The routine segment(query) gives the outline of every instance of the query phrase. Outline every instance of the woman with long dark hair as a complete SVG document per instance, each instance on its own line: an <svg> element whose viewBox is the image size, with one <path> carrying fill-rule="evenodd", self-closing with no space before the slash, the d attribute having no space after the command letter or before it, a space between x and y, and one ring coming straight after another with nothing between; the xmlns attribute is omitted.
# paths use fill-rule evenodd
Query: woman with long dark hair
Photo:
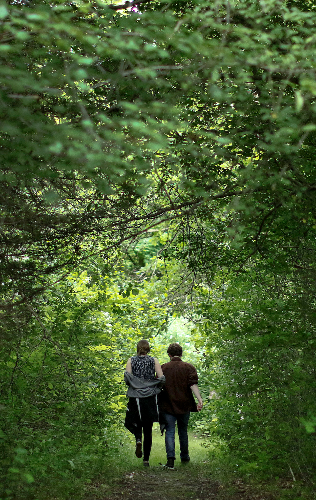
<svg viewBox="0 0 316 500"><path fill-rule="evenodd" d="M135 435L136 443L135 455L139 458L143 457L143 462L144 466L149 466L149 460L152 444L152 430L153 422L159 422L159 414L157 396L160 392L165 379L159 361L155 358L148 355L150 351L150 347L147 340L140 340L137 345L137 355L128 359L124 376L125 382L129 387L127 393L129 398L126 415L125 423L125 427Z"/></svg>

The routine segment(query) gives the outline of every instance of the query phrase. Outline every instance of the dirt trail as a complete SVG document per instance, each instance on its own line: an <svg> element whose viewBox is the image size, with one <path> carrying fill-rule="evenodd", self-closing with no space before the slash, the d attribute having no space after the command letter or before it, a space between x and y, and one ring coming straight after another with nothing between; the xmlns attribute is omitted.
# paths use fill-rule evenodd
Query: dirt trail
<svg viewBox="0 0 316 500"><path fill-rule="evenodd" d="M117 486L110 496L106 496L103 500L145 500L149 499L162 500L220 500L219 492L220 486L217 481L199 475L197 470L189 470L190 465L186 465L174 470L169 470L162 467L154 467L126 474Z"/></svg>
<svg viewBox="0 0 316 500"><path fill-rule="evenodd" d="M267 491L258 484L256 488L246 485L240 480L235 480L230 486L223 487L218 480L213 479L208 469L199 464L192 464L181 465L173 471L160 466L155 466L148 468L141 469L137 468L133 471L124 474L121 479L113 484L108 484L96 483L89 488L89 493L85 496L86 500L277 500L280 496ZM294 497L289 495L289 499Z"/></svg>
<svg viewBox="0 0 316 500"><path fill-rule="evenodd" d="M150 467L146 468L142 466L142 461L134 456L134 447L127 445L122 452L125 458L125 472L121 472L122 476L118 477L119 472L114 470L112 479L107 476L87 486L85 500L276 500L281 497L268 492L258 483L256 488L235 477L223 486L217 478L221 476L218 470L213 470L209 458L209 453L198 436L191 433L190 438L190 449L191 461L183 465L179 459L175 461L175 471L158 464L165 453L164 444L158 432L153 435L154 440Z"/></svg>

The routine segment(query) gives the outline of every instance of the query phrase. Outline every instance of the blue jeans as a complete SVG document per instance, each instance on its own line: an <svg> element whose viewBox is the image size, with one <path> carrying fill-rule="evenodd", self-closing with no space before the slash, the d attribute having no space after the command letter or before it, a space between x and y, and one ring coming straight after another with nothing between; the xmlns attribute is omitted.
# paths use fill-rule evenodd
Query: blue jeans
<svg viewBox="0 0 316 500"><path fill-rule="evenodd" d="M189 457L188 444L188 435L187 430L190 414L190 412L186 413L187 414L176 415L165 413L163 414L166 424L165 444L166 448L167 458L175 458L175 426L177 421L180 449L180 456L181 460L187 461L191 458Z"/></svg>

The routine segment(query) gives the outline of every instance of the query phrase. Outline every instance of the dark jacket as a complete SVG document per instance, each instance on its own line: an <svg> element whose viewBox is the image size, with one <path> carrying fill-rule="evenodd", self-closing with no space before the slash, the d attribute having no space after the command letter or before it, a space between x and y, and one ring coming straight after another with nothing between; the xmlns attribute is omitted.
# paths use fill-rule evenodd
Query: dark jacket
<svg viewBox="0 0 316 500"><path fill-rule="evenodd" d="M129 387L127 393L128 397L140 398L144 398L152 396L157 394L161 392L161 387L165 381L165 376L155 379L149 380L141 379L126 371L125 370L124 377L125 382Z"/></svg>
<svg viewBox="0 0 316 500"><path fill-rule="evenodd" d="M178 357L173 357L170 362L162 365L162 370L165 376L165 384L159 397L159 406L161 411L172 414L184 414L190 412L196 412L197 408L194 397L192 393L191 386L198 383L198 376L195 367L189 363L183 361Z"/></svg>
<svg viewBox="0 0 316 500"><path fill-rule="evenodd" d="M137 431L140 425L153 423L159 421L159 412L157 395L161 391L161 387L164 382L165 378L164 376L156 379L148 380L141 378L139 378L130 373L125 370L124 377L125 382L129 387L127 393L129 399L127 407L125 422L125 426L131 433L135 434Z"/></svg>

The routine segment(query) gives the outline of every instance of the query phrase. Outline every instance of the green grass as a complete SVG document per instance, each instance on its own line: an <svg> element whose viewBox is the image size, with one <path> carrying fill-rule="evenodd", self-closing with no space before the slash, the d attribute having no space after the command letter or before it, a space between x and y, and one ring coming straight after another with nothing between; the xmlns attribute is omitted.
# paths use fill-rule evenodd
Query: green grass
<svg viewBox="0 0 316 500"><path fill-rule="evenodd" d="M150 466L153 467L166 463L165 441L164 436L161 436L160 430L158 424L154 424L153 433L153 443L150 458ZM189 434L189 452L192 464L195 464L208 461L209 452L203 445L203 441L194 432L190 431ZM126 466L134 468L143 467L142 460L137 458L135 455L135 448L133 436L126 447ZM177 466L181 463L180 461L179 440L176 432L175 442L176 448L176 459L175 463Z"/></svg>
<svg viewBox="0 0 316 500"><path fill-rule="evenodd" d="M306 500L314 500L314 496L299 485L291 485L291 489L284 489L279 481L262 481L257 477L249 477L239 470L238 461L228 452L226 444L219 440L209 439L206 447L203 440L193 431L189 431L189 451L191 459L190 464L181 464L179 453L179 441L176 433L176 472L164 470L160 464L166 464L166 456L164 440L157 424L153 431L153 442L149 469L144 468L142 459L138 459L135 455L135 441L133 436L123 429L117 438L120 442L119 446L114 447L105 460L100 474L90 484L86 484L83 491L83 498L89 500L101 500L105 497L109 498L113 492L122 491L134 473L136 478L139 472L144 473L148 472L152 482L156 477L157 483L157 493L159 493L160 478L173 476L182 483L198 480L197 483L217 481L222 485L219 496L222 500L232 500L239 491L240 483L249 496L265 492L271 498L282 500L298 500L299 495ZM71 495L67 500L78 500L78 496L74 499Z"/></svg>
<svg viewBox="0 0 316 500"><path fill-rule="evenodd" d="M154 424L153 433L153 444L149 462L150 468L144 468L143 461L135 456L135 438L127 431L123 430L120 436L120 446L116 453L108 457L107 463L105 463L102 474L92 482L86 485L85 490L84 498L91 500L101 500L105 497L111 496L111 493L124 488L123 482L136 472L135 476L139 473L149 473L151 478L156 477L157 481L157 494L161 484L161 480L160 476L164 477L167 474L173 473L184 482L188 479L192 479L205 474L206 470L209 470L209 450L204 446L203 441L195 432L189 430L189 451L191 460L189 464L182 464L180 460L179 441L177 433L175 442L176 448L176 460L175 465L176 471L169 471L163 468L161 464L166 464L165 438L160 434L159 424Z"/></svg>
<svg viewBox="0 0 316 500"><path fill-rule="evenodd" d="M86 484L84 498L94 499L98 500L111 493L124 477L134 472L149 470L144 468L143 461L135 456L135 438L127 431L124 428L120 437L120 446L110 454L104 464L102 473L89 484ZM186 467L190 468L190 475L194 476L200 473L201 465L208 468L209 450L203 445L203 441L193 431L189 431L189 451L191 460L189 465L185 465L181 464L179 453L179 440L176 432L176 460L175 465L179 472L187 473ZM161 464L166 464L165 438L160 434L159 424L154 424L153 433L153 443L150 458L150 471L157 471L162 470Z"/></svg>

